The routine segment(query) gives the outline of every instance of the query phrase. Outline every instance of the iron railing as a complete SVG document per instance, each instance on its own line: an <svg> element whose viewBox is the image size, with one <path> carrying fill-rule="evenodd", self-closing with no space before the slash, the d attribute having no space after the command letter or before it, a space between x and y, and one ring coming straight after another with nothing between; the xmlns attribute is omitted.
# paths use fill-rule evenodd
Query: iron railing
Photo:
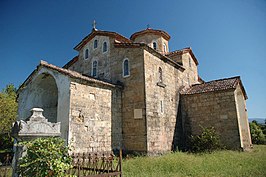
<svg viewBox="0 0 266 177"><path fill-rule="evenodd" d="M11 177L12 175L12 169L11 165L12 157L8 152L5 156L4 161L2 164L0 161L0 177Z"/></svg>
<svg viewBox="0 0 266 177"><path fill-rule="evenodd" d="M81 153L72 154L72 168L66 171L66 174L75 176L80 177L122 177L122 150L120 150L119 156L115 156L112 154L104 154L104 153L100 155L96 153L95 154L89 153L85 153L79 154ZM11 177L12 175L11 158L7 157L4 163L0 164L0 177Z"/></svg>
<svg viewBox="0 0 266 177"><path fill-rule="evenodd" d="M73 167L67 171L67 174L75 175L79 177L122 177L122 151L121 149L118 157L117 157L112 154L107 154L109 155L103 154L101 155L88 153L88 154L83 153L81 154L72 154L73 163L72 164Z"/></svg>

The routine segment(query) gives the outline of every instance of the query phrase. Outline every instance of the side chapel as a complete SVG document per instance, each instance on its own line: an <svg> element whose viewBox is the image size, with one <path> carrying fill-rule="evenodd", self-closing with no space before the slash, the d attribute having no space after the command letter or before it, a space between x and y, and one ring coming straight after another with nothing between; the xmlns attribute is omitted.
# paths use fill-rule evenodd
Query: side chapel
<svg viewBox="0 0 266 177"><path fill-rule="evenodd" d="M232 77L205 82L198 76L198 61L190 47L179 50L169 51L169 45L170 35L165 31L148 28L135 33L128 38L114 32L98 30L94 26L91 32L78 44L74 48L79 54L62 67L55 66L42 61L21 86L18 91L19 115L19 120L25 120L31 116L30 110L35 107L43 108L45 117L51 122L61 122L61 134L74 148L76 152L110 151L122 148L127 151L134 151L149 154L156 154L184 148L186 144L186 138L190 135L200 133L202 127L214 127L219 135L223 144L230 149L241 149L245 150L251 148L251 140L246 107L247 94L241 81L240 77Z"/></svg>

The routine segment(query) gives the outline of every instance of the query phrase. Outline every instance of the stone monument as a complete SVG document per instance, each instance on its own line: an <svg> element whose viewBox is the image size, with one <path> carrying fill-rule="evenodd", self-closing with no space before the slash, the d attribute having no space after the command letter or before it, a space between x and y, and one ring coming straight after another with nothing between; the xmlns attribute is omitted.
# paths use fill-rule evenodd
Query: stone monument
<svg viewBox="0 0 266 177"><path fill-rule="evenodd" d="M14 148L14 155L12 163L13 171L12 177L18 177L17 169L19 157L20 158L25 155L24 154L25 147L24 146L20 144L20 142L33 140L37 138L44 137L58 137L61 135L60 130L60 122L56 123L47 122L49 121L42 115L43 109L39 108L33 108L32 110L31 108L32 116L26 121L20 120L15 122L12 128L12 135L15 139Z"/></svg>

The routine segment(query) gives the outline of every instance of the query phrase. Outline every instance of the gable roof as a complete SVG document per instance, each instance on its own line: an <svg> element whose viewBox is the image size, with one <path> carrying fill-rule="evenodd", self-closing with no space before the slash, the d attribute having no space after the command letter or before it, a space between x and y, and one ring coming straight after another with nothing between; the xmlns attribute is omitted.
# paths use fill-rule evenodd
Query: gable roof
<svg viewBox="0 0 266 177"><path fill-rule="evenodd" d="M162 37L168 41L170 40L170 35L166 32L162 30L157 30L149 28L147 28L147 29L139 31L140 32L135 32L135 33L131 35L130 39L133 40L135 40L138 36L146 34L153 34L162 36Z"/></svg>
<svg viewBox="0 0 266 177"><path fill-rule="evenodd" d="M182 91L181 94L188 95L203 93L218 91L221 91L231 89L236 89L237 85L240 84L241 89L246 100L248 98L242 83L239 75L235 77L227 78L205 82L201 84L196 84Z"/></svg>
<svg viewBox="0 0 266 177"><path fill-rule="evenodd" d="M67 63L62 67L66 69L67 69L71 66L78 61L78 56L76 56Z"/></svg>
<svg viewBox="0 0 266 177"><path fill-rule="evenodd" d="M75 71L70 70L55 66L56 65L49 64L45 61L41 60L39 65L37 67L28 77L18 89L18 93L23 88L31 81L34 75L38 72L40 68L44 67L58 72L67 76L71 78L80 80L89 82L89 83L102 85L110 87L121 87L121 85L117 84L115 84L108 82L100 80L97 79L86 75L84 75Z"/></svg>
<svg viewBox="0 0 266 177"><path fill-rule="evenodd" d="M185 48L180 50L177 50L167 53L166 56L170 57L170 58L176 55L180 55L184 54L189 53L196 64L197 66L199 64L198 61L193 53L192 48L190 47Z"/></svg>
<svg viewBox="0 0 266 177"><path fill-rule="evenodd" d="M115 32L105 31L104 31L93 29L91 33L84 38L82 40L79 44L74 47L74 49L78 51L89 41L94 37L97 35L103 36L107 36L112 37L119 41L124 42L132 42L132 41L125 37Z"/></svg>

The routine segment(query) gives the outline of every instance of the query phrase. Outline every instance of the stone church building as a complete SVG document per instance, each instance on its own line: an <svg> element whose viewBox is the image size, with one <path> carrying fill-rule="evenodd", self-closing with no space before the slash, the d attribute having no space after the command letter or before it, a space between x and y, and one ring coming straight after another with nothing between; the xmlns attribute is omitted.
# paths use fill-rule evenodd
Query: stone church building
<svg viewBox="0 0 266 177"><path fill-rule="evenodd" d="M165 31L148 28L133 34L127 38L115 32L97 30L94 26L91 32L78 44L74 48L79 54L62 67L55 66L44 61L41 62L20 87L18 92L19 118L24 121L31 115L30 110L35 107L43 108L45 117L51 122L61 122L61 135L72 146L76 152L109 151L121 148L127 151L143 152L148 154L161 153L185 147L188 135L201 133L201 126L206 127L214 126L223 144L230 149L248 149L251 145L250 131L248 124L246 104L247 95L239 76L205 82L198 76L198 61L190 47L179 50L169 51L169 45L170 35Z"/></svg>

